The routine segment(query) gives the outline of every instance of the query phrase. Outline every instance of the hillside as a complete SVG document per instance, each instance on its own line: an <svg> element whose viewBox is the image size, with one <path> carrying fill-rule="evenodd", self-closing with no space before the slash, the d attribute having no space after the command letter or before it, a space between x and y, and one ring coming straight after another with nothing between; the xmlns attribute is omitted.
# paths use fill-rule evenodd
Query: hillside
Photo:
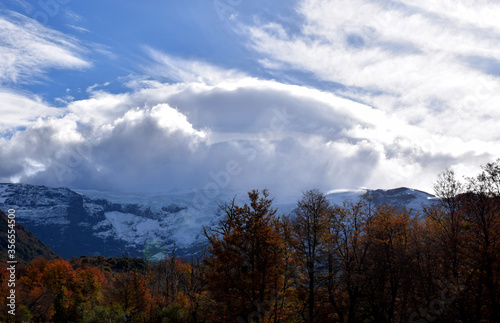
<svg viewBox="0 0 500 323"><path fill-rule="evenodd" d="M16 260L19 262L28 263L32 260L43 256L46 259L54 259L59 257L50 247L46 245L36 237L22 225L16 222L15 228L16 232L15 240ZM7 250L8 243L7 238L8 234L8 216L0 209L0 257L3 259L7 259L8 254Z"/></svg>

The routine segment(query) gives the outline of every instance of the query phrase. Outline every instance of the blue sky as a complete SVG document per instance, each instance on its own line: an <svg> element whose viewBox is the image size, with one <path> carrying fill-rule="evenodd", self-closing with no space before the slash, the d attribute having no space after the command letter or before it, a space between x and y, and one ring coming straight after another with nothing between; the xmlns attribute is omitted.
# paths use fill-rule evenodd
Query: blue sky
<svg viewBox="0 0 500 323"><path fill-rule="evenodd" d="M281 2L270 5L263 1L209 1L197 0L193 2L156 0L143 2L135 1L46 1L44 6L36 1L12 0L3 5L4 9L19 13L40 22L45 26L74 38L81 50L79 54L92 64L91 67L73 71L63 70L47 70L48 82L29 82L21 87L34 93L41 94L49 101L65 94L67 88L78 98L83 98L77 89L83 90L94 84L110 82L132 74L143 75L143 66L149 63L145 48L150 47L174 56L197 60L203 60L224 68L240 68L256 76L269 77L269 73L259 67L256 61L256 53L250 51L239 33L234 28L233 18L239 21L249 21L257 15L264 18L273 16L276 11L287 17L294 16L293 1ZM115 91L122 90L115 87Z"/></svg>
<svg viewBox="0 0 500 323"><path fill-rule="evenodd" d="M49 0L43 1L6 0L0 7L0 180L89 189L136 191L155 191L197 188L207 191L233 187L246 189L268 187L277 191L296 193L314 186L324 190L343 188L386 188L408 186L430 191L438 173L450 168L462 176L472 176L481 165L500 157L500 135L498 131L500 80L500 24L500 5L492 1L440 1L298 0L294 1L196 0L103 1Z"/></svg>

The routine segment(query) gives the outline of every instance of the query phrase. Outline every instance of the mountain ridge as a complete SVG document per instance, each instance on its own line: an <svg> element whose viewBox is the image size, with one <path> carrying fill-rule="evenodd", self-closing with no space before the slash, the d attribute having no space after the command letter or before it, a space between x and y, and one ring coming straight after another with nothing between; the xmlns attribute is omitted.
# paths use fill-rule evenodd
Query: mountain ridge
<svg viewBox="0 0 500 323"><path fill-rule="evenodd" d="M179 255L188 255L199 250L199 246L204 243L201 227L215 223L222 214L219 207L220 203L228 202L236 196L236 203L246 203L246 194L241 190L224 190L216 197L203 204L196 203L196 191L185 191L181 193L155 193L145 194L105 192L64 188L53 188L29 184L0 183L0 209L16 208L17 220L64 258L87 255L121 256L125 254L140 256L146 255L159 258L162 254L169 253L176 247ZM402 206L419 210L421 204L427 205L435 199L433 195L417 190L403 187L389 190L370 190L366 189L333 191L324 194L331 203L341 204L346 200L356 202L365 192L370 192L376 205L387 203L396 206ZM290 214L296 206L297 198L278 198L275 206L281 214ZM156 250L155 254L151 255L149 250Z"/></svg>

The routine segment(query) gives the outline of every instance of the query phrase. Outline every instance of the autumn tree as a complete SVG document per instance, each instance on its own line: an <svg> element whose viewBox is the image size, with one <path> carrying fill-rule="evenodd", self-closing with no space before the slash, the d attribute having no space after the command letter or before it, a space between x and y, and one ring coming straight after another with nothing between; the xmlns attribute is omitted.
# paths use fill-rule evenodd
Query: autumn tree
<svg viewBox="0 0 500 323"><path fill-rule="evenodd" d="M435 267L439 269L433 274L430 280L431 289L434 289L434 297L451 286L454 290L453 301L446 308L432 311L435 316L427 315L427 319L434 319L438 313L441 319L450 321L459 320L463 322L498 322L499 316L500 268L499 264L500 222L500 160L482 167L482 171L477 176L466 178L462 181L457 180L454 172L449 170L439 175L438 180L435 185L435 191L440 200L435 207L426 208L425 213L428 224L428 229L432 232L429 241L433 246L437 261ZM444 286L441 281L452 281Z"/></svg>
<svg viewBox="0 0 500 323"><path fill-rule="evenodd" d="M170 256L160 260L152 266L149 275L148 283L153 295L157 296L156 302L163 307L167 307L175 302L178 293L184 291L187 285L187 270L186 265L176 255L174 250Z"/></svg>
<svg viewBox="0 0 500 323"><path fill-rule="evenodd" d="M438 199L436 203L424 208L424 214L426 218L427 228L430 233L428 237L427 245L431 247L433 256L435 260L433 266L435 270L428 272L427 289L428 298L423 301L428 304L443 289L442 281L451 281L455 285L468 284L471 278L470 261L468 233L464 225L465 217L463 206L463 198L466 188L456 177L454 171L448 169L438 175L438 179L434 184L434 191ZM465 312L466 306L464 297L456 295L457 299L445 315L451 320L462 320L467 321ZM430 316L426 312L421 316Z"/></svg>
<svg viewBox="0 0 500 323"><path fill-rule="evenodd" d="M203 260L206 256L206 249L203 249L203 251L197 254L191 256L191 260L188 267L188 286L186 292L186 296L188 297L190 306L189 311L190 320L193 322L198 322L204 315L204 308L208 293L204 290L205 282L205 273L206 267Z"/></svg>
<svg viewBox="0 0 500 323"><path fill-rule="evenodd" d="M366 272L366 302L369 316L371 320L378 322L386 322L405 321L409 316L408 309L413 300L412 295L415 288L414 283L414 261L417 253L422 223L418 214L412 214L411 210L385 205L376 208L364 227L366 243L369 247L367 251L369 265Z"/></svg>
<svg viewBox="0 0 500 323"><path fill-rule="evenodd" d="M461 182L457 180L454 171L448 170L438 175L438 181L434 184L435 195L440 198L437 207L427 207L425 210L428 216L432 221L433 229L436 234L434 237L438 239L437 243L442 259L446 260L444 267L445 275L450 274L454 280L461 280L460 274L463 260L459 258L464 254L465 240L465 231L463 227L464 215L461 205L461 195L463 192L463 186Z"/></svg>
<svg viewBox="0 0 500 323"><path fill-rule="evenodd" d="M231 322L240 321L253 321L262 322L276 316L276 306L283 281L284 263L284 243L281 233L282 228L276 213L276 209L272 208L272 201L267 190L260 191L254 190L248 193L250 203L239 207L234 201L220 206L225 215L216 227L205 228L204 232L209 242L209 255L205 261L207 267L206 272L207 288L210 292L214 301L213 319L217 321Z"/></svg>
<svg viewBox="0 0 500 323"><path fill-rule="evenodd" d="M77 304L74 296L75 286L77 279L75 272L68 261L60 259L56 259L48 263L42 273L42 280L45 287L53 296L53 303L54 313L52 317L52 321L57 322L64 322L70 320L75 320L79 318L76 312Z"/></svg>
<svg viewBox="0 0 500 323"><path fill-rule="evenodd" d="M190 262L176 256L175 249L170 256L165 258L152 265L148 275L148 285L151 291L156 313L164 318L174 315L181 317L184 322L189 317L189 321L198 322L200 315L202 303L204 282L204 265L202 259L203 253L196 255L192 255ZM168 318L172 321L172 316Z"/></svg>
<svg viewBox="0 0 500 323"><path fill-rule="evenodd" d="M74 293L74 301L76 304L79 316L82 316L84 311L95 308L104 302L104 298L103 289L107 288L108 280L102 269L95 267L85 265L75 270L76 277L76 281Z"/></svg>
<svg viewBox="0 0 500 323"><path fill-rule="evenodd" d="M130 313L134 317L140 317L141 315L145 316L150 314L151 299L151 295L150 291L146 285L146 278L142 274L135 271L124 273L117 273L109 283L106 291L107 297L109 301L109 305L119 304L126 313Z"/></svg>
<svg viewBox="0 0 500 323"><path fill-rule="evenodd" d="M464 226L468 232L470 252L474 255L472 259L477 279L477 302L476 307L481 316L474 318L496 322L500 321L499 303L500 281L500 264L499 260L500 254L500 159L496 162L485 165L481 173L472 178L468 178L466 186L467 193L460 196L465 220Z"/></svg>
<svg viewBox="0 0 500 323"><path fill-rule="evenodd" d="M302 275L304 275L304 279L295 281L300 292L299 296L303 303L302 317L308 322L313 322L317 321L317 305L319 291L323 284L327 269L328 257L326 242L328 235L328 226L331 210L330 205L323 193L316 189L314 189L304 192L302 198L298 201L296 209L294 213L295 217L291 223L291 229L287 239L297 259L297 263Z"/></svg>
<svg viewBox="0 0 500 323"><path fill-rule="evenodd" d="M366 318L362 303L366 293L367 280L366 271L371 270L369 261L368 252L371 242L366 236L364 229L371 216L370 209L367 208L367 203L364 199L356 203L346 202L341 206L335 206L329 222L329 233L331 237L328 244L329 254L328 277L326 282L328 291L328 300L338 316L337 321L348 323L362 321Z"/></svg>

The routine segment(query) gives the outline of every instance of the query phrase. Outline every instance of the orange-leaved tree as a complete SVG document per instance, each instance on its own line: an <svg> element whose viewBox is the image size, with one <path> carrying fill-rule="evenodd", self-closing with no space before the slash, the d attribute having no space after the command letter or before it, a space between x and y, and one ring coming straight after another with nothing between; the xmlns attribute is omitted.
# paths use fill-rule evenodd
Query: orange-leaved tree
<svg viewBox="0 0 500 323"><path fill-rule="evenodd" d="M211 295L214 302L211 314L213 320L229 322L268 321L279 315L280 305L279 299L283 282L284 268L284 241L281 233L282 227L279 219L276 215L276 209L272 209L272 201L267 190L260 191L254 190L248 193L250 203L240 206L236 205L234 198L231 203L220 206L224 213L224 217L217 226L210 228L205 228L204 232L209 242L209 255L205 260L207 267L206 272L207 288Z"/></svg>
<svg viewBox="0 0 500 323"><path fill-rule="evenodd" d="M147 281L143 274L134 271L126 273L118 273L110 280L106 292L108 300L112 304L119 304L125 312L131 314L133 318L137 318L151 314L150 310L152 305L151 293L149 289L146 285Z"/></svg>
<svg viewBox="0 0 500 323"><path fill-rule="evenodd" d="M42 279L46 289L54 296L53 301L54 313L51 319L56 322L60 322L77 319L76 314L76 307L80 304L76 304L74 295L75 287L77 281L76 274L69 262L61 259L57 259L48 263L42 273Z"/></svg>
<svg viewBox="0 0 500 323"><path fill-rule="evenodd" d="M328 277L328 254L327 241L330 237L329 232L329 226L332 210L329 202L324 195L317 189L315 189L304 192L302 198L298 201L294 219L291 222L290 232L287 236L287 240L296 257L297 267L300 273L295 282L298 293L298 298L302 302L300 312L306 322L315 322L319 320L327 320L328 318L319 314L318 311L321 288L324 284L326 275Z"/></svg>

